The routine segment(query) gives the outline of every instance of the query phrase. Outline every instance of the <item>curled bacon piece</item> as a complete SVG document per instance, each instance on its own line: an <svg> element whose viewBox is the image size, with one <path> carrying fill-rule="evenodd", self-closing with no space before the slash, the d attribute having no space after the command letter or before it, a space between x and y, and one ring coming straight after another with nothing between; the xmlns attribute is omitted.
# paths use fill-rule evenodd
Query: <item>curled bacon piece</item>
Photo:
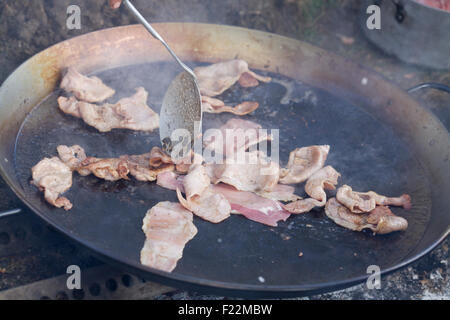
<svg viewBox="0 0 450 320"><path fill-rule="evenodd" d="M307 180L307 179L324 166L327 157L330 149L330 145L324 145L320 146L312 146L294 149L290 154L287 168L280 169L280 183L287 184L293 184L300 183Z"/></svg>
<svg viewBox="0 0 450 320"><path fill-rule="evenodd" d="M397 206L401 206L407 210L411 208L411 199L409 195L404 194L400 197L392 198L383 196L371 191L365 193L353 191L351 187L346 184L338 189L336 196L337 201L338 201L349 209L351 212L356 213L370 212L370 211L374 210L377 205L383 205L385 206L390 205Z"/></svg>
<svg viewBox="0 0 450 320"><path fill-rule="evenodd" d="M73 97L67 98L62 96L58 98L58 103L59 107L63 112L82 119L87 124L94 127L101 132L107 132L113 129L118 128L140 131L152 131L159 127L159 115L152 110L147 104L148 92L141 87L136 89L136 93L130 97L124 98L113 104L106 103L102 105L97 105L83 101L79 101Z"/></svg>
<svg viewBox="0 0 450 320"><path fill-rule="evenodd" d="M246 101L239 104L233 107L229 106L226 106L224 102L218 99L205 96L202 96L202 108L203 112L212 113L222 113L226 112L236 114L234 115L242 116L251 113L259 107L259 103L257 102Z"/></svg>
<svg viewBox="0 0 450 320"><path fill-rule="evenodd" d="M375 209L368 213L359 214L351 212L348 208L339 203L336 198L330 198L325 207L326 215L337 224L351 230L357 231L361 231L364 229L371 229L376 234L387 234L396 231L405 230L408 226L408 222L402 217L395 216L389 208L384 206L377 206Z"/></svg>
<svg viewBox="0 0 450 320"><path fill-rule="evenodd" d="M184 191L186 195L186 199L184 199L179 188L177 188L177 198L184 207L203 219L214 223L218 223L226 219L230 216L231 208L230 204L224 196L215 192L210 184L210 180L204 166L196 164L192 166L183 181Z"/></svg>
<svg viewBox="0 0 450 320"><path fill-rule="evenodd" d="M194 71L197 77L201 94L210 97L216 96L222 93L239 81L239 83L245 87L254 86L258 85L258 81L266 82L270 82L272 78L258 75L255 73L249 70L248 64L243 60L234 59L226 62L222 62L203 67L198 67L194 69Z"/></svg>
<svg viewBox="0 0 450 320"><path fill-rule="evenodd" d="M92 103L99 102L103 101L115 94L115 90L107 86L97 77L87 77L81 74L73 67L69 67L66 73L61 82L60 87L66 91L74 94L77 99Z"/></svg>
<svg viewBox="0 0 450 320"><path fill-rule="evenodd" d="M70 168L57 157L52 158L45 158L42 160L32 168L32 179L31 183L38 187L44 194L46 201L54 206L59 208L63 207L66 211L72 209L72 203L67 198L59 196L68 190L72 184L72 172Z"/></svg>

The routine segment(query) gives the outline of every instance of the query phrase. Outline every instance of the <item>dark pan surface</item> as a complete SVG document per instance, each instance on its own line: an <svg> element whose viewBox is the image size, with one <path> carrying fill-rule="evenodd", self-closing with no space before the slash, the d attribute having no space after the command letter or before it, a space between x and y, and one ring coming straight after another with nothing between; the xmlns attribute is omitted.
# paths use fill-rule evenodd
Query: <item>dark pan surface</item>
<svg viewBox="0 0 450 320"><path fill-rule="evenodd" d="M431 209L430 190L425 171L393 130L376 120L359 106L354 106L328 93L271 73L276 81L253 88L242 89L237 85L221 96L225 101L234 104L243 100L256 100L261 104L255 113L244 118L260 123L266 129L280 129L280 151L282 164L286 164L289 153L293 148L317 144L330 144L331 150L327 163L335 167L342 175L340 185L346 183L361 191L370 190L392 196L409 193L413 200L413 208L409 211L393 208L394 212L408 220L410 226L406 231L383 236L374 236L369 232L355 232L339 227L326 217L322 209L303 215L293 216L275 228L265 226L235 215L217 226L194 217L199 233L186 247L177 267L169 277L203 285L217 285L228 288L247 289L270 288L282 290L284 286L300 291L313 287L324 287L365 276L368 265L377 265L386 270L402 262L422 238L429 220ZM53 222L73 237L106 256L133 267L153 271L139 265L139 253L144 241L141 225L145 212L159 201L176 201L175 193L161 188L155 184L134 181L105 182L92 176L84 177L75 174L72 188L65 194L75 205L69 212L49 206L43 199L43 195L30 185L31 167L44 157L56 156L56 147L60 144L83 146L89 156L113 157L125 154L136 154L148 152L152 146L159 145L158 132L149 134L123 130L101 133L86 125L80 120L64 114L58 110L56 100L60 92L54 92L29 114L17 137L15 153L15 168L27 199L47 219ZM133 93L135 87L144 86L149 92L149 105L158 112L169 79L180 70L169 64L147 64L110 70L96 74L118 92L111 102ZM233 116L204 114L204 128L217 127ZM304 195L303 184L298 187L298 194ZM286 85L294 91L286 97ZM263 277L265 282L261 283L258 277Z"/></svg>

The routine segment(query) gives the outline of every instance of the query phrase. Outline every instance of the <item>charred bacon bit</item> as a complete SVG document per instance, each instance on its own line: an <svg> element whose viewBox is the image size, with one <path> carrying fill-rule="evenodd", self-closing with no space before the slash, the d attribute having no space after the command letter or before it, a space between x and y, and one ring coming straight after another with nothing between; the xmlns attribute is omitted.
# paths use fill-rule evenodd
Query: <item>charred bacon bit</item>
<svg viewBox="0 0 450 320"><path fill-rule="evenodd" d="M395 216L389 208L384 206L379 206L370 212L368 213L359 214L351 212L348 208L339 203L336 198L330 198L325 207L325 212L327 216L337 224L351 230L357 231L361 231L364 229L370 229L376 234L385 234L397 231L404 230L408 227L408 222L402 217Z"/></svg>
<svg viewBox="0 0 450 320"><path fill-rule="evenodd" d="M289 160L287 167L280 170L280 183L287 184L296 184L305 181L324 166L327 157L330 149L330 145L323 145L321 146L311 146L296 149L290 153Z"/></svg>
<svg viewBox="0 0 450 320"><path fill-rule="evenodd" d="M186 244L189 241L197 234L197 229L193 223L193 217L192 213L182 207L180 204L171 202L160 202L147 212L143 222L142 230L145 233L146 239L140 255L140 260L143 265L153 268L165 271L170 272L176 267L178 260L182 258L183 251Z"/></svg>
<svg viewBox="0 0 450 320"><path fill-rule="evenodd" d="M338 189L336 196L337 200L342 204L346 206L348 209L354 213L360 213L369 212L375 209L376 205L382 205L386 206L388 205L401 206L407 210L411 208L411 200L410 196L405 194L401 196L396 198L392 198L383 196L371 191L365 193L353 191L351 187L346 184Z"/></svg>
<svg viewBox="0 0 450 320"><path fill-rule="evenodd" d="M115 104L110 104L106 103L102 105L97 105L82 101L77 101L72 96L71 98L59 97L58 102L59 108L64 112L74 116L82 118L86 124L94 127L101 132L108 132L114 129L127 129L139 131L152 131L159 127L159 116L147 104L148 92L141 87L136 89L136 92L133 96L121 99Z"/></svg>
<svg viewBox="0 0 450 320"><path fill-rule="evenodd" d="M124 155L119 158L123 160L128 164L129 172L136 180L141 181L155 181L159 173L166 172L172 172L175 168L174 164L169 164L161 163L161 165L157 167L152 167L150 164L150 160L152 155L151 152L146 154L138 155Z"/></svg>
<svg viewBox="0 0 450 320"><path fill-rule="evenodd" d="M204 67L198 67L194 69L194 71L197 77L201 94L211 97L217 96L227 90L242 78L240 82L245 86L256 86L258 81L266 82L270 82L272 78L268 77L260 76L249 70L247 62L243 60L236 60L238 59L225 62L221 62Z"/></svg>
<svg viewBox="0 0 450 320"><path fill-rule="evenodd" d="M203 112L212 113L222 113L226 112L236 114L234 115L242 116L251 113L259 107L259 103L257 102L246 101L239 104L233 107L224 105L224 102L218 99L205 96L202 96L202 106Z"/></svg>
<svg viewBox="0 0 450 320"><path fill-rule="evenodd" d="M115 90L107 86L97 77L88 77L81 74L73 67L69 67L67 73L63 78L60 85L61 88L68 92L73 93L76 98L83 101L94 103L103 101L115 94Z"/></svg>
<svg viewBox="0 0 450 320"><path fill-rule="evenodd" d="M52 158L45 158L42 160L32 168L32 179L31 183L38 187L44 194L46 201L54 206L59 208L63 207L66 211L72 209L72 203L67 198L59 196L68 190L72 184L72 172L70 168L57 157Z"/></svg>

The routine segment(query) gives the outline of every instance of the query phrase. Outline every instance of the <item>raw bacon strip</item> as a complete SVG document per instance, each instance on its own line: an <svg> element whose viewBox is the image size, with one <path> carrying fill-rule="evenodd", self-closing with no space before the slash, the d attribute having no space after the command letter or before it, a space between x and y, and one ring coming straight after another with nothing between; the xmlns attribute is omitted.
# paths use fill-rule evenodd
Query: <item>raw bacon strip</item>
<svg viewBox="0 0 450 320"><path fill-rule="evenodd" d="M47 202L58 208L62 207L66 210L70 210L72 207L72 203L67 198L59 196L68 190L72 184L72 170L57 157L52 158L45 158L42 160L32 168L32 179L31 183L38 187L42 191L44 191L44 196Z"/></svg>
<svg viewBox="0 0 450 320"><path fill-rule="evenodd" d="M270 82L272 78L268 77L260 76L249 70L247 62L243 60L236 60L238 59L225 62L218 63L203 67L198 67L194 69L194 71L197 77L201 94L211 97L217 96L227 90L242 78L240 84L246 87L258 85L258 81L266 82Z"/></svg>
<svg viewBox="0 0 450 320"><path fill-rule="evenodd" d="M97 77L88 77L81 74L74 68L70 67L61 82L60 87L66 91L74 94L75 97L80 100L93 103L102 101L114 95L116 91L107 86Z"/></svg>
<svg viewBox="0 0 450 320"><path fill-rule="evenodd" d="M184 199L179 188L177 188L177 198L184 207L203 219L213 223L218 223L226 219L230 216L231 208L229 202L223 195L216 193L210 184L210 180L207 174L204 166L195 163L190 169L188 174L183 178L183 184L186 195L186 199Z"/></svg>
<svg viewBox="0 0 450 320"><path fill-rule="evenodd" d="M239 191L232 187L224 184L213 185L213 190L225 196L226 199L230 202L232 210L245 216L247 219L267 225L276 227L278 221L286 221L291 214L285 210L280 202L261 197L253 193L244 191Z"/></svg>
<svg viewBox="0 0 450 320"><path fill-rule="evenodd" d="M147 212L143 222L142 230L145 233L146 239L140 255L140 260L143 265L165 271L170 272L176 267L178 260L182 258L183 251L186 244L189 241L197 234L197 229L193 223L193 214L177 203L167 202L160 202Z"/></svg>
<svg viewBox="0 0 450 320"><path fill-rule="evenodd" d="M397 231L404 230L408 227L408 223L404 218L396 216L392 213L388 207L382 206L377 207L369 213L358 214L352 212L346 207L339 203L336 198L330 198L325 207L325 212L327 216L337 224L351 230L357 231L361 231L364 229L371 229L376 234L385 234Z"/></svg>
<svg viewBox="0 0 450 320"><path fill-rule="evenodd" d="M226 112L236 114L234 115L242 116L251 113L259 107L259 102L247 101L243 102L233 107L224 105L224 102L218 99L205 96L202 96L202 108L203 112L212 113L222 113Z"/></svg>
<svg viewBox="0 0 450 320"><path fill-rule="evenodd" d="M358 213L369 212L375 209L376 205L382 205L386 206L388 205L401 206L407 210L411 208L411 199L409 195L405 194L401 196L396 198L392 198L383 196L371 191L365 193L353 191L351 187L346 184L338 189L336 196L337 201L338 201L349 209L352 213Z"/></svg>
<svg viewBox="0 0 450 320"><path fill-rule="evenodd" d="M136 89L136 92L133 96L119 100L116 104L110 104L106 103L102 105L91 104L87 102L79 101L72 97L71 98L59 97L58 102L59 108L64 112L74 116L82 118L87 124L94 127L101 132L107 132L113 129L118 128L140 131L152 131L159 127L159 116L147 104L148 92L141 87Z"/></svg>
<svg viewBox="0 0 450 320"><path fill-rule="evenodd" d="M234 187L223 184L218 184L216 185L210 185L213 192L222 194L227 199L231 206L232 213L239 213L251 220L267 225L276 227L278 221L286 221L291 214L282 208L282 203L262 197L250 192L238 191ZM172 173L163 173L158 175L157 184L163 187L172 190L176 190L178 187L183 193L183 189L179 187L181 186L185 177Z"/></svg>
<svg viewBox="0 0 450 320"><path fill-rule="evenodd" d="M280 170L280 183L287 184L293 184L300 183L307 180L307 179L324 166L328 154L330 149L330 145L323 145L321 146L311 146L296 149L290 153L289 160L287 167Z"/></svg>

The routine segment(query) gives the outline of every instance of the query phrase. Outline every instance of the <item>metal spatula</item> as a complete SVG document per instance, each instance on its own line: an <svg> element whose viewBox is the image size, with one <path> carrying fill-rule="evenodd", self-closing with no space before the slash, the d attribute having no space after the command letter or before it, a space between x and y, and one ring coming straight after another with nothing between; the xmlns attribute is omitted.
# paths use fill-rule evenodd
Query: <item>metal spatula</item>
<svg viewBox="0 0 450 320"><path fill-rule="evenodd" d="M201 96L194 72L180 60L165 41L130 2L129 0L125 0L124 3L140 22L151 34L154 37L162 43L176 61L184 70L171 83L164 97L160 114L160 138L163 148L166 152L170 153L175 143L182 143L189 146L189 151L193 144L194 139L201 133L202 110L201 107ZM183 131L177 132L178 141L171 141L172 133L178 129L184 129L186 134L182 135Z"/></svg>

